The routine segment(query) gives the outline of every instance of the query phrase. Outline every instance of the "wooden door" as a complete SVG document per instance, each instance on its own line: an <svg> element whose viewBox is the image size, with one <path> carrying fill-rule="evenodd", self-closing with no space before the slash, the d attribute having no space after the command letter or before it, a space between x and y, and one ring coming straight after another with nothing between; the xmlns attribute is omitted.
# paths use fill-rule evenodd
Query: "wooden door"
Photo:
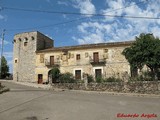
<svg viewBox="0 0 160 120"><path fill-rule="evenodd" d="M75 70L75 78L77 79L81 79L81 70Z"/></svg>
<svg viewBox="0 0 160 120"><path fill-rule="evenodd" d="M42 74L38 74L38 84L42 84L43 82L43 75Z"/></svg>
<svg viewBox="0 0 160 120"><path fill-rule="evenodd" d="M100 69L95 69L95 77L97 78L101 78L102 76L102 70Z"/></svg>
<svg viewBox="0 0 160 120"><path fill-rule="evenodd" d="M54 65L54 56L50 56L50 65Z"/></svg>
<svg viewBox="0 0 160 120"><path fill-rule="evenodd" d="M95 62L99 62L99 56L98 52L94 52L96 53L93 53L93 61Z"/></svg>

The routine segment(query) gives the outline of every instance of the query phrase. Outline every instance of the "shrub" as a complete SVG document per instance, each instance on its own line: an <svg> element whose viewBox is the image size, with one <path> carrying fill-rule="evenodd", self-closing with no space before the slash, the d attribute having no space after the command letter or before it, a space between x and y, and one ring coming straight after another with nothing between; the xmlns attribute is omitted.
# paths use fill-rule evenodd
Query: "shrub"
<svg viewBox="0 0 160 120"><path fill-rule="evenodd" d="M103 81L102 77L97 77L96 80L97 83L101 83Z"/></svg>
<svg viewBox="0 0 160 120"><path fill-rule="evenodd" d="M75 83L76 81L71 73L67 72L68 73L61 74L59 78L59 82L62 83Z"/></svg>
<svg viewBox="0 0 160 120"><path fill-rule="evenodd" d="M94 79L92 75L87 75L88 83L94 82Z"/></svg>

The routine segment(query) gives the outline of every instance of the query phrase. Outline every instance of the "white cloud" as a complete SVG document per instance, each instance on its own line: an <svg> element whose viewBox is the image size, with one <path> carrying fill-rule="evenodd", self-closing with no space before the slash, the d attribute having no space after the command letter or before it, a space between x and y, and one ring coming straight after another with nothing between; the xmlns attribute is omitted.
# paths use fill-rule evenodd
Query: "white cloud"
<svg viewBox="0 0 160 120"><path fill-rule="evenodd" d="M80 33L80 37L74 38L79 44L92 43L102 42L121 41L134 40L135 36L137 36L141 33L148 33L148 32L152 33L156 36L160 36L160 20L141 19L125 18L121 18L113 17L115 18L110 18L107 16L102 19L97 21L97 22L91 22L97 20L91 19L93 20L89 22L84 22L77 26L77 28ZM158 0L152 1L154 0L148 1L147 0L147 4L143 3L143 5L133 5L136 3L134 2L129 3L127 0L117 0L109 1L111 0L106 0L107 7L105 9L101 9L100 12L104 14L117 15L136 16L156 17L160 17L160 6L159 8L160 1ZM116 11L113 10L120 8L124 8L126 6L131 6L124 9L120 9ZM114 12L110 12L108 11L113 11Z"/></svg>
<svg viewBox="0 0 160 120"><path fill-rule="evenodd" d="M81 14L95 14L96 13L96 9L94 5L91 0L74 0L74 5L73 6L78 9L79 9ZM89 17L93 15L87 15Z"/></svg>

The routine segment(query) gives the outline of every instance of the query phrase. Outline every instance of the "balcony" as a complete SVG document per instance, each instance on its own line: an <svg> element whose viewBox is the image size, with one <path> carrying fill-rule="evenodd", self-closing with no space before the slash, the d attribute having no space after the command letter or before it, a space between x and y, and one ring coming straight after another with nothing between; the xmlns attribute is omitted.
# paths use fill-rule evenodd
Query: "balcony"
<svg viewBox="0 0 160 120"><path fill-rule="evenodd" d="M60 63L60 61L55 61L54 63L50 63L52 62L46 60L45 62L45 66L50 67L59 67Z"/></svg>
<svg viewBox="0 0 160 120"><path fill-rule="evenodd" d="M104 65L106 63L106 59L102 58L104 59L97 59L95 60L91 58L90 60L90 64L95 65Z"/></svg>

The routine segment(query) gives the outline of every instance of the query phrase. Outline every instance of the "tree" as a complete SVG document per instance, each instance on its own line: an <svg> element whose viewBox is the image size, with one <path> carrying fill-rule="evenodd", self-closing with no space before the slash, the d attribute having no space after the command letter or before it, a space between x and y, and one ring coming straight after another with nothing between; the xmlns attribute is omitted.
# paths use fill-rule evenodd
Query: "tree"
<svg viewBox="0 0 160 120"><path fill-rule="evenodd" d="M9 73L8 74L9 70L9 66L7 65L7 61L4 56L2 56L1 63L1 69L0 78L3 78L1 79L5 78L6 78L6 77Z"/></svg>
<svg viewBox="0 0 160 120"><path fill-rule="evenodd" d="M159 61L160 55L160 42L159 38L156 38L152 35L154 34L145 34L143 33L138 36L140 37L136 37L136 41L129 47L124 49L122 53L128 61L130 63L131 71L131 76L136 76L137 74L137 69L139 69L141 70L144 66L145 65L149 68L152 73L152 74L155 79L157 78L160 66L160 59Z"/></svg>

